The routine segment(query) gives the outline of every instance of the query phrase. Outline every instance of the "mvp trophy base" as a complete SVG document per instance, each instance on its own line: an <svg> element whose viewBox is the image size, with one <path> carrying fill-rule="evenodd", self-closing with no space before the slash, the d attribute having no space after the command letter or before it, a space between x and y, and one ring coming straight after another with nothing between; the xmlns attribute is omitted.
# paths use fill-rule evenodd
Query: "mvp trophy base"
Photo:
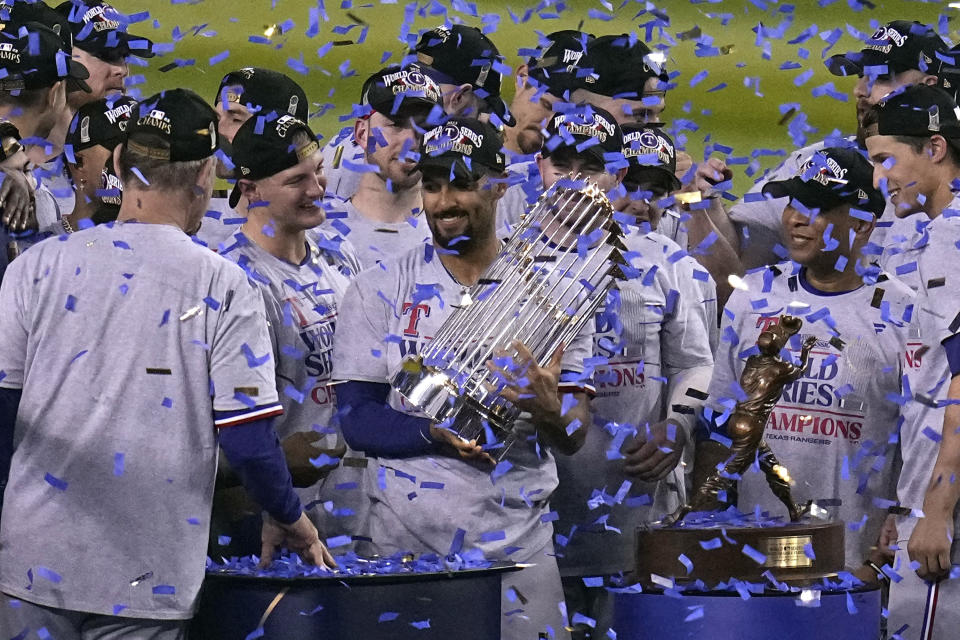
<svg viewBox="0 0 960 640"><path fill-rule="evenodd" d="M514 564L483 569L470 569L450 572L351 576L280 578L222 574L207 574L198 611L191 625L191 637L207 640L234 640L255 637L271 640L352 640L360 639L411 640L437 639L486 640L499 637L501 618L501 577L505 572L519 570ZM262 627L263 635L249 635Z"/></svg>
<svg viewBox="0 0 960 640"><path fill-rule="evenodd" d="M637 529L635 574L643 586L658 584L650 575L673 579L680 584L702 580L708 589L734 578L743 581L768 583L764 573L768 571L780 582L801 583L835 575L844 569L844 526L843 522L811 523L802 522L759 526L700 526L656 527Z"/></svg>

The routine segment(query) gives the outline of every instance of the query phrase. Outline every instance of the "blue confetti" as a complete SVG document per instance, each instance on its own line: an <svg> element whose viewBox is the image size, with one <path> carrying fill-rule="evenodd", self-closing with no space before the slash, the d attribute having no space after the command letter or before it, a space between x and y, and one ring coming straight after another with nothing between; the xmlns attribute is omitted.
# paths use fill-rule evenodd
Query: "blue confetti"
<svg viewBox="0 0 960 640"><path fill-rule="evenodd" d="M45 481L53 487L61 491L65 491L68 486L68 482L58 478L47 472L44 477Z"/></svg>

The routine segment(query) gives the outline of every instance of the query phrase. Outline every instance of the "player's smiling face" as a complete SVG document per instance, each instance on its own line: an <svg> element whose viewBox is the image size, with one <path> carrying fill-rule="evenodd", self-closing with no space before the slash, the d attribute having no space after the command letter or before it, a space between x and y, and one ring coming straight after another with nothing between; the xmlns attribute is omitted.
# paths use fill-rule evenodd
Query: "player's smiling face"
<svg viewBox="0 0 960 640"><path fill-rule="evenodd" d="M929 199L930 188L926 183L929 176L934 175L932 161L926 147L919 152L910 145L900 141L895 136L876 135L866 138L866 145L870 160L874 163L874 185L881 190L895 207L895 216L902 218L923 210L923 203Z"/></svg>
<svg viewBox="0 0 960 640"><path fill-rule="evenodd" d="M423 206L425 215L435 243L439 246L467 256L473 249L495 238L495 222L496 204L503 190L503 183L494 184L486 176L474 181L457 177L451 182L449 169L427 168L423 176Z"/></svg>
<svg viewBox="0 0 960 640"><path fill-rule="evenodd" d="M367 161L378 167L378 172L385 182L389 180L393 191L411 189L419 183L421 176L416 164L415 155L419 147L422 136L411 118L400 118L393 120L377 112L373 112L368 119L362 122L357 132L363 137L357 141L367 150Z"/></svg>
<svg viewBox="0 0 960 640"><path fill-rule="evenodd" d="M852 251L850 244L850 232L856 227L860 227L859 221L849 215L850 205L843 205L816 213L808 213L792 202L785 207L782 216L782 228L783 242L789 252L791 260L821 273L829 272L834 269L840 256L851 257ZM828 250L827 245L828 240L832 247Z"/></svg>
<svg viewBox="0 0 960 640"><path fill-rule="evenodd" d="M545 190L550 188L556 182L571 175L578 176L582 179L589 179L595 182L599 188L606 192L616 187L619 181L617 173L612 173L605 170L603 161L592 155L581 154L571 147L563 147L558 149L547 157L542 157L537 160Z"/></svg>
<svg viewBox="0 0 960 640"><path fill-rule="evenodd" d="M320 201L325 192L326 180L323 175L323 162L322 153L318 150L294 166L269 177L256 182L257 196L260 201L265 202L265 206L251 209L251 213L262 211L276 228L290 232L296 232L312 228L322 223L325 217Z"/></svg>

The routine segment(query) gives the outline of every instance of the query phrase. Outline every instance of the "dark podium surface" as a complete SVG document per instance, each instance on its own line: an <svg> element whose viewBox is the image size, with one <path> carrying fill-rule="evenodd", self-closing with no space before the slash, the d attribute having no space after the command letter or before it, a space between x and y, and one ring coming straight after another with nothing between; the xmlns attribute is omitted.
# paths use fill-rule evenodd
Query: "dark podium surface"
<svg viewBox="0 0 960 640"><path fill-rule="evenodd" d="M351 576L314 576L290 578L261 577L224 572L207 574L198 611L191 629L192 637L208 640L238 640L261 638L278 640L375 638L387 640L412 638L433 639L493 640L500 636L501 574L521 569L514 564L497 564L489 568L430 573L398 573Z"/></svg>
<svg viewBox="0 0 960 640"><path fill-rule="evenodd" d="M818 639L877 640L880 632L881 600L879 587L867 587L856 589L802 594L794 593L775 593L753 594L745 600L736 592L719 592L667 594L662 591L641 593L619 592L614 595L613 627L619 640L805 640Z"/></svg>

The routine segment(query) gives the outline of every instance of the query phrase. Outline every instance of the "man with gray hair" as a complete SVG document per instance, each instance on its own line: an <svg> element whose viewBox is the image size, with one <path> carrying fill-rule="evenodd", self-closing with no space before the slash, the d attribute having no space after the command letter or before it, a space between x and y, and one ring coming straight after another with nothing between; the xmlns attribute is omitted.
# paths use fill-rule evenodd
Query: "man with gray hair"
<svg viewBox="0 0 960 640"><path fill-rule="evenodd" d="M270 418L280 414L262 298L240 268L196 245L187 234L199 225L211 193L217 142L216 113L194 92L178 88L143 100L114 159L127 191L117 222L42 241L14 262L0 292L0 451L13 451L0 526L0 589L9 599L0 608L0 638L46 632L57 638L149 637L162 640L183 638L197 603L204 570L218 442L247 488L268 514L262 530L262 556L266 564L282 544L316 565L333 563L294 492Z"/></svg>

